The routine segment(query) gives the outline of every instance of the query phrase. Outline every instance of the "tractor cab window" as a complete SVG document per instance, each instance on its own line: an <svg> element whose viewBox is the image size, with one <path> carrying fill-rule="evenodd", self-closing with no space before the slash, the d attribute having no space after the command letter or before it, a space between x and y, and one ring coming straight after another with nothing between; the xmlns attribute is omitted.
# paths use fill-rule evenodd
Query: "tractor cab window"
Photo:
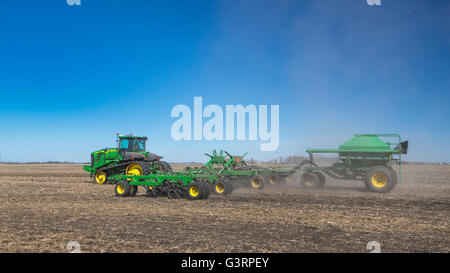
<svg viewBox="0 0 450 273"><path fill-rule="evenodd" d="M120 149L128 149L129 145L129 140L127 139L121 139L120 142Z"/></svg>
<svg viewBox="0 0 450 273"><path fill-rule="evenodd" d="M120 141L119 148L120 150L133 151L137 152L144 151L145 151L145 139L121 139Z"/></svg>
<svg viewBox="0 0 450 273"><path fill-rule="evenodd" d="M145 151L145 140L143 139L137 139L135 140L134 141L134 150L137 151Z"/></svg>

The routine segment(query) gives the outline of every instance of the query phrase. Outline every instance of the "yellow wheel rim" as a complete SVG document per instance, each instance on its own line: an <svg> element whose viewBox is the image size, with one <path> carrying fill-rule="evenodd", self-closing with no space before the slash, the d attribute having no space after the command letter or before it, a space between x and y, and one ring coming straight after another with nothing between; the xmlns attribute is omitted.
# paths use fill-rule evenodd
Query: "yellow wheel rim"
<svg viewBox="0 0 450 273"><path fill-rule="evenodd" d="M219 193L223 193L224 192L224 188L225 188L223 184L219 183L220 184L217 184L215 188L217 189L215 190Z"/></svg>
<svg viewBox="0 0 450 273"><path fill-rule="evenodd" d="M272 176L271 178L270 176L269 181L271 184L276 184L276 178L275 180Z"/></svg>
<svg viewBox="0 0 450 273"><path fill-rule="evenodd" d="M142 167L138 164L136 163L132 163L127 167L126 172L127 175L142 175L143 173Z"/></svg>
<svg viewBox="0 0 450 273"><path fill-rule="evenodd" d="M95 173L95 179L96 183L101 184L103 184L106 180L107 177L105 172L101 171L99 171Z"/></svg>
<svg viewBox="0 0 450 273"><path fill-rule="evenodd" d="M293 180L293 178L289 176L286 178L286 182L291 183Z"/></svg>
<svg viewBox="0 0 450 273"><path fill-rule="evenodd" d="M383 174L379 173L375 173L372 177L371 180L372 184L376 187L378 188L382 188L386 186L387 182L387 177Z"/></svg>
<svg viewBox="0 0 450 273"><path fill-rule="evenodd" d="M254 188L259 188L260 186L260 181L259 183L258 179L252 179L251 184Z"/></svg>
<svg viewBox="0 0 450 273"><path fill-rule="evenodd" d="M125 188L122 184L118 184L120 185L117 185L116 189L119 194L123 194L125 192Z"/></svg>
<svg viewBox="0 0 450 273"><path fill-rule="evenodd" d="M199 190L198 186L194 186L196 185L192 186L191 186L189 190L190 195L193 197L197 197L199 194Z"/></svg>

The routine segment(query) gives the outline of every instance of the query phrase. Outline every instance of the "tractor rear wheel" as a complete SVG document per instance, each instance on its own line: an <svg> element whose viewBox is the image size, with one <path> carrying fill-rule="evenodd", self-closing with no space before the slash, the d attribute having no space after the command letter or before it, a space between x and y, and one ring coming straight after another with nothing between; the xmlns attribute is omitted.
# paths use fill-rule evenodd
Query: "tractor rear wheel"
<svg viewBox="0 0 450 273"><path fill-rule="evenodd" d="M157 164L159 170L164 173L171 172L172 172L172 168L170 164L168 162L162 161L158 161Z"/></svg>
<svg viewBox="0 0 450 273"><path fill-rule="evenodd" d="M131 188L131 186L128 181L119 181L115 186L115 192L117 196L124 197L128 196L130 192Z"/></svg>
<svg viewBox="0 0 450 273"><path fill-rule="evenodd" d="M368 190L374 192L383 193L387 193L391 191L395 187L396 183L396 175L394 176L391 169L384 166L374 166L369 169L366 174L365 179L365 184Z"/></svg>
<svg viewBox="0 0 450 273"><path fill-rule="evenodd" d="M95 171L94 178L94 182L98 184L104 184L107 180L107 176L105 172L103 171L97 171L96 173Z"/></svg>
<svg viewBox="0 0 450 273"><path fill-rule="evenodd" d="M321 187L321 179L317 172L307 172L302 176L301 181L301 183L303 187L310 189L316 189Z"/></svg>
<svg viewBox="0 0 450 273"><path fill-rule="evenodd" d="M148 165L145 161L132 161L127 167L125 173L127 175L147 175L151 174L151 171Z"/></svg>
<svg viewBox="0 0 450 273"><path fill-rule="evenodd" d="M262 176L258 175L256 176L252 176L249 181L250 188L261 190L264 188L264 178Z"/></svg>

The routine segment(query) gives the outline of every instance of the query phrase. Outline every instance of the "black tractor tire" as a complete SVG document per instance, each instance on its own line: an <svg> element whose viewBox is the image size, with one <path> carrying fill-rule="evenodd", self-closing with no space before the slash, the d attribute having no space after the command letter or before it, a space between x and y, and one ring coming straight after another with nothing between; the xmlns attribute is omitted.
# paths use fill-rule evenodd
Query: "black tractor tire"
<svg viewBox="0 0 450 273"><path fill-rule="evenodd" d="M131 188L131 186L128 181L119 181L115 186L115 192L116 196L125 197L129 195Z"/></svg>
<svg viewBox="0 0 450 273"><path fill-rule="evenodd" d="M136 196L136 195L138 191L138 186L136 185L131 185L130 192L129 191L129 196L132 197Z"/></svg>
<svg viewBox="0 0 450 273"><path fill-rule="evenodd" d="M141 160L139 161L134 161L130 162L127 166L131 166L130 165L135 163L139 165L141 168L142 169L142 173L139 175L149 175L151 174L151 170L149 164L145 161ZM125 171L125 175L127 175L126 170Z"/></svg>
<svg viewBox="0 0 450 273"><path fill-rule="evenodd" d="M168 162L164 161L159 161L155 164L158 164L158 168L159 168L161 172L165 173L172 172L172 168L170 164Z"/></svg>
<svg viewBox="0 0 450 273"><path fill-rule="evenodd" d="M258 175L250 177L249 182L249 184L250 188L255 189L262 190L264 188L265 182L264 178L260 175Z"/></svg>
<svg viewBox="0 0 450 273"><path fill-rule="evenodd" d="M397 182L396 175L395 176L390 168L383 166L374 166L369 169L366 174L364 180L366 187L369 191L380 193L389 193L395 186Z"/></svg>
<svg viewBox="0 0 450 273"><path fill-rule="evenodd" d="M303 174L301 179L301 183L304 188L311 189L316 189L321 187L321 179L317 172L307 172Z"/></svg>

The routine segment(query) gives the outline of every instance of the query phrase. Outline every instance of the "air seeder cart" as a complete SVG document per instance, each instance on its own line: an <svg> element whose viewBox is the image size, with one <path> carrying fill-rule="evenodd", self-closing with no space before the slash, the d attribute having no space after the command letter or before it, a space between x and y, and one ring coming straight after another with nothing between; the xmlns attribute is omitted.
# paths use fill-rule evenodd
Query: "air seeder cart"
<svg viewBox="0 0 450 273"><path fill-rule="evenodd" d="M311 188L321 188L325 183L326 175L335 179L358 180L363 180L368 190L375 192L385 193L390 192L401 179L401 158L402 154L406 154L408 149L408 141L401 141L401 136L397 134L356 134L354 137L343 144L337 149L307 149L310 159L301 163L300 168L304 173L301 178L301 182L304 187ZM316 164L314 160L314 154L319 154L321 153L334 153L338 155L338 161L332 165L323 167ZM396 173L392 168L393 163L399 164L399 178ZM381 139L397 139L398 141L391 143Z"/></svg>

